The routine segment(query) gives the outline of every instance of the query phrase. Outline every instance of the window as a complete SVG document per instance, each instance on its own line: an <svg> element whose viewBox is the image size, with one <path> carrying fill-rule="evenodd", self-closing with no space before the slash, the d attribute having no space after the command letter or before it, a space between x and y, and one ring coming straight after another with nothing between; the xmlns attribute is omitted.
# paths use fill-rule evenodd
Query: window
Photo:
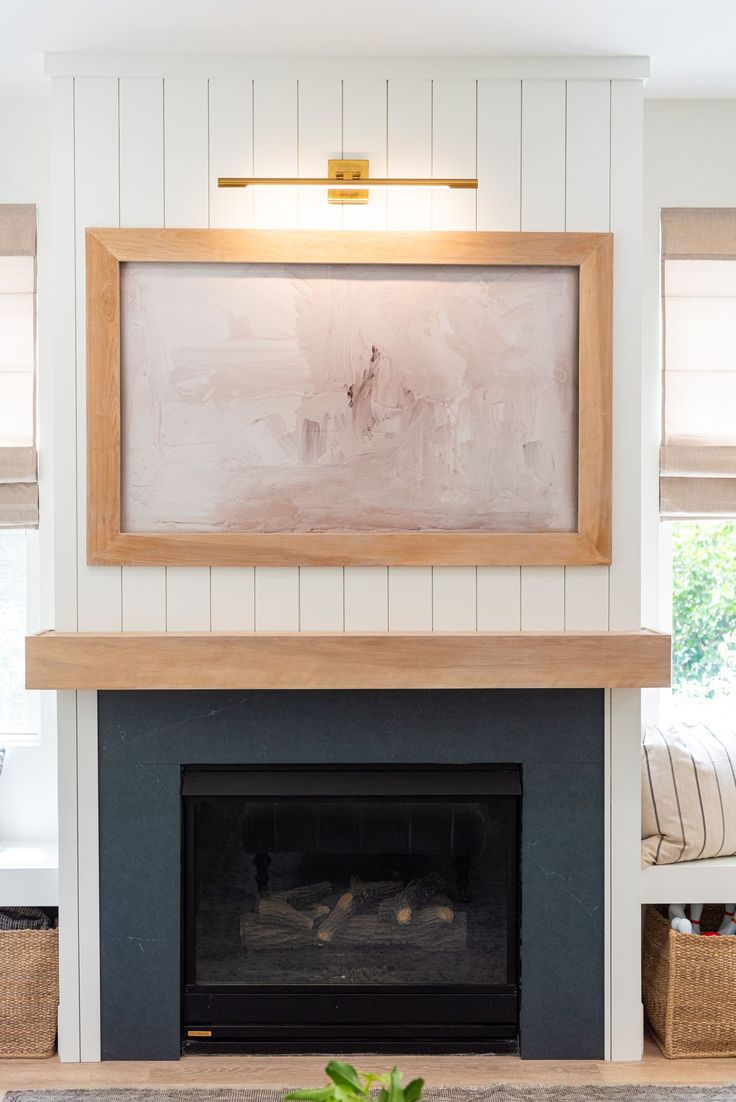
<svg viewBox="0 0 736 1102"><path fill-rule="evenodd" d="M682 703L711 701L736 704L736 520L677 521L673 526L672 541L673 605L673 693Z"/></svg>
<svg viewBox="0 0 736 1102"><path fill-rule="evenodd" d="M736 416L736 210L695 209L662 211L664 352L662 424L663 434L660 469L660 515L671 522L672 576L673 702L680 710L718 710L736 703Z"/></svg>
<svg viewBox="0 0 736 1102"><path fill-rule="evenodd" d="M35 437L35 267L36 207L24 205L0 205L0 746L37 742L37 697L24 689L24 640L27 630L28 587L27 568L28 557L27 529L36 527L38 522Z"/></svg>
<svg viewBox="0 0 736 1102"><path fill-rule="evenodd" d="M26 535L22 529L0 529L0 744L35 741L34 735L37 727L33 695L24 690L24 638L27 630Z"/></svg>

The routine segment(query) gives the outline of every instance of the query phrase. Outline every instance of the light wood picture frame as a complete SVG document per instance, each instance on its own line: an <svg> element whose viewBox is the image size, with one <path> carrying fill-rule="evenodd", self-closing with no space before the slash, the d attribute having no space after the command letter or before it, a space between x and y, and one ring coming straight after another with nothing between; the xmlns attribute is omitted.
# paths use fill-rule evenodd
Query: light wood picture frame
<svg viewBox="0 0 736 1102"><path fill-rule="evenodd" d="M161 229L88 229L86 235L87 273L87 557L89 564L226 566L257 565L599 565L611 562L612 261L613 243L611 234L575 233L403 232L335 232ZM394 265L575 268L578 275L577 476L576 531L558 531L237 531L132 532L122 529L121 342L121 264L178 264Z"/></svg>

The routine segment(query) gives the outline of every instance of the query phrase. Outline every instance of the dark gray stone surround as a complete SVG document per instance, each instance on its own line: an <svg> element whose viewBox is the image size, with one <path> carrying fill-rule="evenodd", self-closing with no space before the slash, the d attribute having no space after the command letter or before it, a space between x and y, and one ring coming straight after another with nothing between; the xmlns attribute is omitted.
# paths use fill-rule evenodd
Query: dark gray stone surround
<svg viewBox="0 0 736 1102"><path fill-rule="evenodd" d="M180 1053L181 910L181 766L187 764L424 763L428 764L519 763L523 770L520 1048L523 1058L602 1059L604 1052L604 737L603 692L596 690L99 692L101 979L102 1059L177 1059Z"/></svg>

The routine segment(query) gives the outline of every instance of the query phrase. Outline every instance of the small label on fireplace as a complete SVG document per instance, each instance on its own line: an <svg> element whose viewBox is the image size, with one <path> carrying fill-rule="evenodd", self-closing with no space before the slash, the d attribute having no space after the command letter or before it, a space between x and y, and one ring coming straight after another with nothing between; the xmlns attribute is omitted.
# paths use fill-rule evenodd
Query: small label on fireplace
<svg viewBox="0 0 736 1102"><path fill-rule="evenodd" d="M198 1030L188 1029L187 1032L187 1037L194 1038L208 1038L212 1037L212 1030Z"/></svg>

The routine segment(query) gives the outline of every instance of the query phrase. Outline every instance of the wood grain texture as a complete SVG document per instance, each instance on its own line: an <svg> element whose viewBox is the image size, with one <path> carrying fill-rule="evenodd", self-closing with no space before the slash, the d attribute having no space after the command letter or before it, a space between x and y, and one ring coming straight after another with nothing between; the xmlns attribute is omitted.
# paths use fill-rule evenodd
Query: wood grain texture
<svg viewBox="0 0 736 1102"><path fill-rule="evenodd" d="M579 377L579 464L578 519L579 531L601 554L603 562L611 563L612 395L612 371L613 237L603 233L597 247L580 266Z"/></svg>
<svg viewBox="0 0 736 1102"><path fill-rule="evenodd" d="M87 453L88 563L96 563L107 545L118 537L121 523L120 502L120 301L119 263L92 233L86 236L87 288Z"/></svg>
<svg viewBox="0 0 736 1102"><path fill-rule="evenodd" d="M601 565L609 560L586 537L576 533L421 533L308 533L267 533L241 534L188 533L176 534L118 533L99 546L99 540L91 543L95 550L90 562L137 565L285 566L308 565L336 566L359 565Z"/></svg>
<svg viewBox="0 0 736 1102"><path fill-rule="evenodd" d="M78 1065L60 1063L58 1057L41 1060L3 1060L2 1090L55 1089L65 1091L82 1088L92 1091L108 1088L145 1088L162 1091L168 1088L285 1088L296 1082L306 1089L324 1085L324 1055L268 1055L250 1054L243 1056L185 1056L178 1061L111 1061ZM584 1060L523 1060L517 1055L478 1054L430 1055L400 1055L395 1058L407 1081L417 1075L425 1078L428 1088L480 1088L488 1091L490 1086L507 1083L530 1088L552 1084L572 1087L609 1084L663 1084L660 1097L666 1097L666 1086L732 1084L736 1076L736 1059L666 1059L651 1039L645 1038L643 1060L624 1062ZM361 1065L365 1057L342 1058Z"/></svg>
<svg viewBox="0 0 736 1102"><path fill-rule="evenodd" d="M662 687L670 684L670 636L644 630L636 632L529 632L487 633L395 632L359 634L299 632L285 633L41 633L26 640L26 687L33 689L166 689L525 688Z"/></svg>
<svg viewBox="0 0 736 1102"><path fill-rule="evenodd" d="M580 266L609 234L553 232L399 231L376 232L346 231L238 230L89 228L88 232L120 262L160 262L303 263L537 265Z"/></svg>
<svg viewBox="0 0 736 1102"><path fill-rule="evenodd" d="M588 565L609 563L611 538L611 348L612 240L609 234L541 234L456 232L410 233L114 230L87 230L88 266L88 384L89 388L88 525L88 562L98 564L206 566L271 565ZM120 263L131 260L203 261L216 259L229 262L282 261L576 266L580 273L579 368L579 480L577 533L541 533L416 532L375 534L345 533L131 534L120 531Z"/></svg>

